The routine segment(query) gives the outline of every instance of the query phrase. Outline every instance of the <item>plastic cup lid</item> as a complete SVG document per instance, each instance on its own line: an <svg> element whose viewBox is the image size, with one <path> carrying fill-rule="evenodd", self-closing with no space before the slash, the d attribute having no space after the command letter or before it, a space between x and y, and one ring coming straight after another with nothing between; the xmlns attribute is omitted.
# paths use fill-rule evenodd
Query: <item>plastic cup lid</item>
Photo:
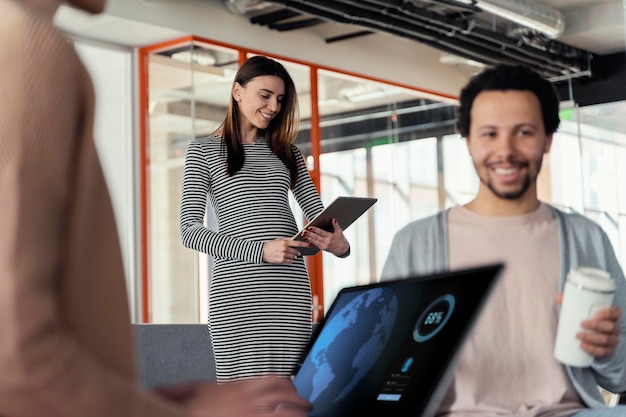
<svg viewBox="0 0 626 417"><path fill-rule="evenodd" d="M570 271L568 275L568 281L587 289L604 292L611 292L616 290L616 284L608 272L600 269L588 267L579 267Z"/></svg>

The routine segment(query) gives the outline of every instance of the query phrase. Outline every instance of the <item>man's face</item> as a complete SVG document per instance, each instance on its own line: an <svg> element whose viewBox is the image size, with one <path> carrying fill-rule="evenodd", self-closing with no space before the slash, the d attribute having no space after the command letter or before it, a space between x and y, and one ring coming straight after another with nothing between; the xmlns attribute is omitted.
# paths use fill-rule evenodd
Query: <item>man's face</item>
<svg viewBox="0 0 626 417"><path fill-rule="evenodd" d="M508 91L483 91L475 98L471 111L470 133L467 138L467 145L481 183L481 189L487 187L488 191L500 199L515 200L523 197L530 191L536 194L536 182L544 153L548 152L552 141L552 135L546 135L539 101L533 93L529 91L506 90Z"/></svg>

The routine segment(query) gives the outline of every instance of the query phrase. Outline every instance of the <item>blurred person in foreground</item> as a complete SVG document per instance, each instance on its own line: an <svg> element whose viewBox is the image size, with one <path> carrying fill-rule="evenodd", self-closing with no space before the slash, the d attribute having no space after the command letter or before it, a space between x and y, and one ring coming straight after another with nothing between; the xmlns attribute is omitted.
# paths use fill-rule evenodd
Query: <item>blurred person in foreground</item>
<svg viewBox="0 0 626 417"><path fill-rule="evenodd" d="M0 81L0 254L0 415L4 417L219 416L263 416L304 417L310 405L298 396L290 380L272 377L227 384L193 382L146 392L134 383L133 344L120 249L112 208L93 140L94 95L90 77L70 44L52 24L52 19L62 0L0 0L0 63L2 70ZM102 12L106 0L74 0L70 5L92 13Z"/></svg>
<svg viewBox="0 0 626 417"><path fill-rule="evenodd" d="M439 410L439 415L456 417L475 416L485 417L506 416L542 417L571 416L581 417L626 415L626 407L609 408L605 406L598 385L612 392L626 392L626 325L622 313L626 305L626 281L607 236L597 224L579 214L563 212L539 200L537 192L537 180L544 156L549 152L553 136L559 125L559 101L552 85L534 72L524 67L502 65L486 70L474 77L461 92L457 118L457 129L464 138L480 181L477 196L466 205L453 207L428 218L412 222L396 234L383 270L383 280L501 262L506 265L502 278L492 294L463 349L453 382ZM613 306L598 311L593 318L582 322L583 331L578 334L582 349L595 357L591 367L562 366L553 355L558 316L558 301L569 269L579 265L607 270L618 284Z"/></svg>

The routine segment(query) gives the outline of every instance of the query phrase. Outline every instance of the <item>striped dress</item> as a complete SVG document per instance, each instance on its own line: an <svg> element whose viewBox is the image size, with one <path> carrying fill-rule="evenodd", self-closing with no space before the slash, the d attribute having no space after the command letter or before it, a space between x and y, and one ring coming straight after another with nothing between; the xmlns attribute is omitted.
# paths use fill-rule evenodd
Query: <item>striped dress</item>
<svg viewBox="0 0 626 417"><path fill-rule="evenodd" d="M221 137L213 136L190 142L186 154L181 205L181 230L184 246L213 256L214 261L210 285L208 321L216 364L217 378L219 382L268 374L290 375L309 341L311 329L311 297L309 280L303 257L296 258L292 264L271 264L262 262L263 243L277 238L294 236L297 232L297 224L289 204L290 173L280 159L273 154L263 138L254 143L244 145L245 161L241 170L231 177L226 174L226 164L221 149ZM298 180L292 193L307 218L312 218L324 209L321 200L312 182L301 153L293 146L298 162ZM217 232L203 226L207 197L213 208L218 226Z"/></svg>

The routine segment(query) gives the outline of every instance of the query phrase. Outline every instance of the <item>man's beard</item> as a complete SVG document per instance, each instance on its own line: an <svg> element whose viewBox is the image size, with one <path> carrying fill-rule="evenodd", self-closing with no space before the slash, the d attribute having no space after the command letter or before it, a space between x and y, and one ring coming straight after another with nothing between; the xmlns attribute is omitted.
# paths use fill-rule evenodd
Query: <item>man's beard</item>
<svg viewBox="0 0 626 417"><path fill-rule="evenodd" d="M526 176L525 180L520 189L516 191L505 192L501 192L497 190L493 184L485 181L481 177L481 181L499 198L507 200L516 200L523 196L526 193L530 186L530 177Z"/></svg>
<svg viewBox="0 0 626 417"><path fill-rule="evenodd" d="M502 192L496 189L492 183L487 181L479 176L480 181L484 184L493 192L495 196L501 199L508 200L516 200L522 197L528 190L530 186L531 182L531 177L529 173L524 180L520 188L516 191ZM537 178L542 166L543 159L539 159L536 170L535 175L534 182ZM528 167L528 164L525 165Z"/></svg>

